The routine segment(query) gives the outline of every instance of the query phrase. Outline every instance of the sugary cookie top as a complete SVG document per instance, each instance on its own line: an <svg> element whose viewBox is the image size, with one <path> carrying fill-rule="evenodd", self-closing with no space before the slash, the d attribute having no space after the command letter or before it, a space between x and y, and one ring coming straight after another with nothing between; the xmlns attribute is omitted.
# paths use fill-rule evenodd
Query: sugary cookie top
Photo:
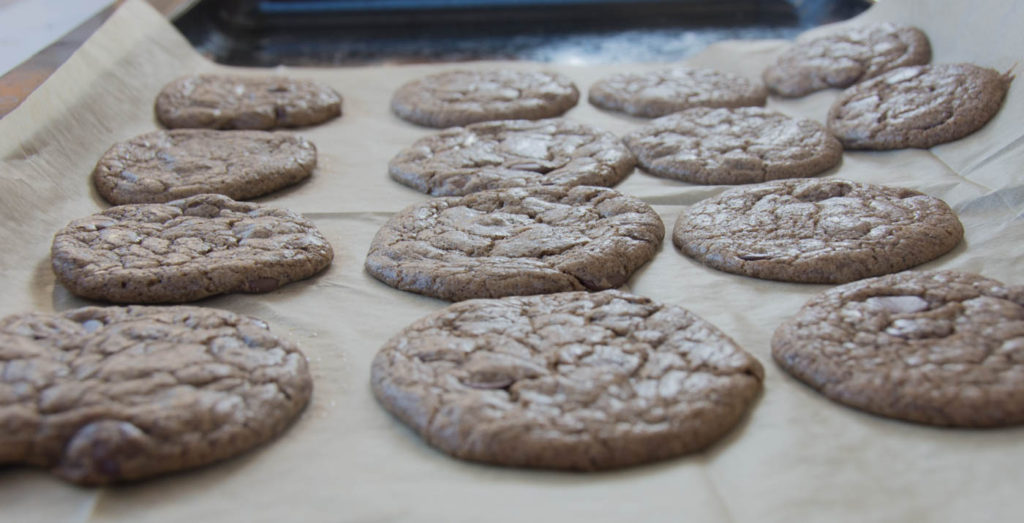
<svg viewBox="0 0 1024 523"><path fill-rule="evenodd" d="M599 290L616 287L624 283L633 271L653 256L664 235L664 227L659 217L647 204L609 189L586 186L571 187L549 186L482 191L461 197L438 198L407 208L391 218L374 237L365 267L374 276L398 288L451 300L588 289Z"/></svg>
<svg viewBox="0 0 1024 523"><path fill-rule="evenodd" d="M872 80L858 84L844 91L831 107L827 120L828 127L848 149L888 149L908 147L924 148L958 139L971 133L985 125L999 110L1012 79L1008 74L1002 74L995 70L965 63L907 67L893 70Z"/></svg>
<svg viewBox="0 0 1024 523"><path fill-rule="evenodd" d="M127 480L199 465L239 453L279 433L308 401L312 386L305 359L294 345L273 335L261 321L208 307L89 307L56 314L32 313L10 316L0 321L0 422L6 428L0 436L0 462L16 462L44 466L70 481L91 484Z"/></svg>
<svg viewBox="0 0 1024 523"><path fill-rule="evenodd" d="M256 131L221 131L201 129L178 129L147 133L112 146L97 163L92 176L98 191L105 199L115 204L140 203L161 203L203 193L217 193L236 199L252 198L297 182L309 176L317 161L316 149L310 141L291 134Z"/></svg>
<svg viewBox="0 0 1024 523"><path fill-rule="evenodd" d="M404 184L435 196L455 196L488 189L534 185L587 185L612 186L630 174L635 162L633 155L617 136L588 125L560 119L510 120L478 123L464 127L449 129L421 139L395 156L388 166L392 177Z"/></svg>
<svg viewBox="0 0 1024 523"><path fill-rule="evenodd" d="M158 119L168 128L259 129L308 126L324 122L341 114L341 96L330 87L311 81L276 76L264 77L252 77L206 74L182 77L167 85L157 97L155 107Z"/></svg>
<svg viewBox="0 0 1024 523"><path fill-rule="evenodd" d="M1024 422L1024 287L1008 285L974 274L950 271L908 272L864 280L831 289L809 301L796 316L779 327L772 341L773 355L783 368L837 401L886 416L939 425L994 426Z"/></svg>
<svg viewBox="0 0 1024 523"><path fill-rule="evenodd" d="M576 292L537 296L460 302L417 321L390 340L375 357L371 378L375 393L389 409L435 445L459 457L515 465L586 469L605 468L656 459L704 447L733 425L759 391L764 374L760 364L716 328L682 308L615 291L596 293Z"/></svg>
<svg viewBox="0 0 1024 523"><path fill-rule="evenodd" d="M549 118L561 115L577 104L579 93L572 81L558 72L503 70L454 70L430 75L410 82L400 87L393 96L391 106L396 115L411 122L432 127L450 127L492 120Z"/></svg>
<svg viewBox="0 0 1024 523"><path fill-rule="evenodd" d="M643 73L618 73L602 79L591 86L588 95L590 103L598 107L642 117L657 117L695 107L727 107L762 106L766 103L767 92L761 83L742 76L710 69L696 69L679 67Z"/></svg>
<svg viewBox="0 0 1024 523"><path fill-rule="evenodd" d="M641 166L651 174L692 183L709 184L730 184L757 183L776 179L812 176L838 164L842 155L842 146L822 125L811 120L794 118L759 107L736 108L695 108L659 118L625 136L624 140L637 157Z"/></svg>
<svg viewBox="0 0 1024 523"><path fill-rule="evenodd" d="M835 179L798 179L777 181L731 189L717 196L700 202L681 213L672 237L683 252L716 269L767 279L819 283L840 283L901 270L930 260L950 250L962 239L963 229L956 215L943 201L909 189L867 184Z"/></svg>
<svg viewBox="0 0 1024 523"><path fill-rule="evenodd" d="M799 37L795 43L780 56L776 63L765 70L763 76L766 85L773 93L790 97L796 97L830 87L843 88L874 77L889 70L905 66L927 64L931 59L931 48L927 37L920 29L906 25L886 22L873 24L859 24L820 34L816 32Z"/></svg>
<svg viewBox="0 0 1024 523"><path fill-rule="evenodd" d="M163 204L142 204L118 206L72 222L56 234L51 251L53 267L61 283L77 294L89 298L131 303L182 302L226 292L267 292L285 283L310 276L328 266L333 257L331 246L312 223L291 211L235 201L221 195L203 194Z"/></svg>

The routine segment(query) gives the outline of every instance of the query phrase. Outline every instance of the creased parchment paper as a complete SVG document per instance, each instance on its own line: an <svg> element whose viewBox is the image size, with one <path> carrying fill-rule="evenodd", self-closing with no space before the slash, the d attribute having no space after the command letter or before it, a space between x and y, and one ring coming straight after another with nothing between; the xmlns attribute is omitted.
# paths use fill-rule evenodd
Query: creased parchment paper
<svg viewBox="0 0 1024 523"><path fill-rule="evenodd" d="M321 164L307 183L260 200L264 204L292 208L316 222L337 251L333 266L320 276L267 294L218 297L198 304L263 317L275 331L297 341L309 358L315 381L314 399L299 421L278 440L229 462L134 485L95 489L70 486L39 470L11 466L0 470L0 520L16 522L37 521L490 521L1018 521L1024 511L1024 429L960 430L933 428L872 416L830 402L783 373L770 359L769 339L776 326L825 286L762 281L710 270L680 255L668 241L625 289L691 309L727 332L766 365L765 392L741 425L708 451L653 465L597 474L560 473L499 468L456 461L430 448L375 404L368 385L370 359L387 338L409 323L447 303L394 290L369 277L361 268L371 237L391 213L427 197L389 180L385 165L398 150L432 131L403 122L388 112L390 93L409 80L455 64L272 71L326 82L344 95L343 118L300 132L318 145ZM53 233L68 221L106 208L88 180L93 164L112 143L157 128L151 104L163 84L185 73L228 70L202 59L172 27L142 1L131 0L15 112L0 121L0 279L0 314L67 309L87 304L55 285L47 254ZM966 226L966 241L951 253L923 267L970 270L1011 283L1024 284L1024 80L1015 81L999 115L982 130L965 139L928 150L846 153L842 165L824 176L911 187L948 201ZM931 35L935 62L971 61L1006 71L1024 58L1024 3L1017 1L884 0L860 18L914 23ZM653 203L669 229L683 207L721 191L723 187L686 185L636 172L617 188ZM721 42L687 62L755 76L782 50L785 41ZM576 67L526 63L470 63L456 66L476 68L556 69L575 80L582 91L606 73L663 67L659 64ZM772 99L768 105L788 114L823 119L838 91L830 90L792 101ZM584 101L566 116L623 134L642 121L596 110Z"/></svg>

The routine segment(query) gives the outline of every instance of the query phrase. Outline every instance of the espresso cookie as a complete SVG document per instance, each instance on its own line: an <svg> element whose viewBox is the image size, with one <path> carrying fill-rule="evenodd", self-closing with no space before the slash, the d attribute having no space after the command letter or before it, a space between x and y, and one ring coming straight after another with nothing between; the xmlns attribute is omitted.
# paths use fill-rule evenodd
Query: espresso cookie
<svg viewBox="0 0 1024 523"><path fill-rule="evenodd" d="M1011 286L973 274L952 271L920 272L911 271L860 281L832 289L811 299L794 317L778 327L772 340L772 354L781 367L834 401L880 415L934 425L977 427L989 427L1024 423L1024 286Z"/></svg>
<svg viewBox="0 0 1024 523"><path fill-rule="evenodd" d="M827 121L828 129L836 135L847 149L872 149L925 148L959 139L983 127L999 110L1013 77L988 68L962 63L899 68L869 81L855 85L843 92L830 108Z"/></svg>
<svg viewBox="0 0 1024 523"><path fill-rule="evenodd" d="M434 196L457 196L488 189L537 185L581 185L612 186L624 179L635 167L635 157L617 136L591 126L560 119L537 120L512 120L478 123L462 128L453 128L421 139L399 153L388 165L391 177L403 184Z"/></svg>
<svg viewBox="0 0 1024 523"><path fill-rule="evenodd" d="M645 73L619 73L600 80L590 87L588 98L591 105L640 117L658 117L695 107L729 107L762 106L766 103L767 91L760 83L735 74L706 69L673 68Z"/></svg>
<svg viewBox="0 0 1024 523"><path fill-rule="evenodd" d="M801 35L792 46L779 57L776 63L765 70L763 76L766 86L775 94L787 97L796 97L827 88L844 88L898 67L928 64L931 59L931 48L927 37L920 29L910 26L887 22L882 23L855 25L832 31L822 35Z"/></svg>
<svg viewBox="0 0 1024 523"><path fill-rule="evenodd" d="M118 206L72 222L56 234L51 251L52 265L58 281L73 293L84 298L124 303L159 303L191 301L218 294L236 292L268 292L288 283L310 277L328 266L334 256L331 247L313 224L294 212L235 201L220 195L204 194L162 204L142 204Z"/></svg>
<svg viewBox="0 0 1024 523"><path fill-rule="evenodd" d="M113 204L140 203L161 203L203 193L217 193L239 200L257 197L296 183L308 177L316 164L316 147L306 139L289 134L258 131L227 131L180 129L151 132L114 145L100 159L93 172L93 180L100 195Z"/></svg>
<svg viewBox="0 0 1024 523"><path fill-rule="evenodd" d="M909 189L865 184L835 179L811 179L778 181L727 190L718 196L697 203L679 215L673 234L674 243L687 255L715 269L764 279L813 283L841 283L903 270L934 259L954 248L963 238L963 228L956 215L943 201Z"/></svg>
<svg viewBox="0 0 1024 523"><path fill-rule="evenodd" d="M308 402L313 387L305 358L295 345L273 335L262 321L215 309L192 307L88 307L55 314L33 313L10 316L0 321L0 425L0 463L45 467L65 480L90 485L135 480L209 464L244 452L283 432Z"/></svg>
<svg viewBox="0 0 1024 523"><path fill-rule="evenodd" d="M183 77L165 86L156 99L155 109L158 120L168 128L257 129L266 129L316 125L341 115L341 97L331 88L309 80L299 80L282 77L247 77L206 74Z"/></svg>
<svg viewBox="0 0 1024 523"><path fill-rule="evenodd" d="M399 88L392 98L391 107L394 113L405 120L421 125L440 128L465 125L483 121L517 119L539 119L559 116L576 105L579 95L577 88L567 77L556 73L507 70L492 70L482 71L456 70L431 75L408 83Z"/></svg>
<svg viewBox="0 0 1024 523"><path fill-rule="evenodd" d="M550 295L469 301L455 304L415 322L389 341L374 358L370 385L381 404L432 445L458 458L510 466L584 470L608 469L664 459L705 448L731 429L749 408L762 387L763 370L759 362L718 329L684 309L616 291L595 293L575 292Z"/></svg>
<svg viewBox="0 0 1024 523"><path fill-rule="evenodd" d="M797 119L759 107L737 108L695 108L659 118L624 137L625 142L637 157L642 168L652 175L700 184L736 184L755 183L784 178L811 177L839 164L842 156L842 145L818 123L807 119Z"/></svg>
<svg viewBox="0 0 1024 523"><path fill-rule="evenodd" d="M471 298L550 293L571 290L601 290L617 287L625 283L633 272L652 258L664 236L664 227L659 217L647 204L609 189L588 186L568 187L551 186L483 191L460 197L439 198L411 206L392 217L378 232L372 242L364 267L371 275L396 288L454 301Z"/></svg>

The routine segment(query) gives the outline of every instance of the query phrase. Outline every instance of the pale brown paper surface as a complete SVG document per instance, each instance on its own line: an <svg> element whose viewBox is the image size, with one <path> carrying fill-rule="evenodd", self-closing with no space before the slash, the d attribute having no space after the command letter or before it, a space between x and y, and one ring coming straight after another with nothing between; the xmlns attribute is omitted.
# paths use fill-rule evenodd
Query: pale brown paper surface
<svg viewBox="0 0 1024 523"><path fill-rule="evenodd" d="M427 197L388 179L386 162L401 148L434 131L402 122L388 111L389 94L407 80L456 66L438 65L279 70L274 72L324 81L344 95L344 117L300 132L318 145L321 162L309 182L259 201L301 212L316 223L336 249L336 260L324 274L268 294L219 297L199 303L262 317L279 333L297 341L309 358L315 381L314 399L299 421L278 440L239 458L203 469L123 487L88 489L68 485L42 471L16 467L0 469L0 521L19 521L572 521L1014 521L1024 512L1024 428L976 431L933 428L876 417L832 403L783 373L770 359L769 340L775 327L825 286L762 281L710 270L684 257L667 240L654 260L634 275L626 290L689 308L726 331L766 366L765 391L743 424L708 451L657 464L593 475L507 469L460 462L429 448L375 403L368 386L369 363L376 350L400 328L447 303L394 290L368 276L361 268L371 237L391 213ZM167 22L141 1L128 1L80 51L16 111L0 121L0 282L0 313L60 310L87 304L55 285L47 256L53 232L71 220L106 208L88 179L95 161L114 142L157 128L151 103L163 84L182 74L228 69L203 60ZM926 151L852 152L828 176L911 187L946 200L960 214L967 240L951 253L922 267L970 270L1011 283L1024 284L1024 94L1018 78L996 118L973 136ZM1007 71L1024 57L1023 4L1014 0L971 2L884 0L862 18L914 23L930 34L937 62L970 61ZM457 66L556 69L578 82L585 99L566 116L624 134L642 121L596 110L585 102L586 87L609 72L663 67L659 64L575 67L525 63L472 63ZM723 190L659 179L637 171L617 188L653 203L670 231L682 207ZM757 76L785 41L719 43L687 63ZM772 99L768 105L789 114L822 120L838 91L832 90L794 101Z"/></svg>

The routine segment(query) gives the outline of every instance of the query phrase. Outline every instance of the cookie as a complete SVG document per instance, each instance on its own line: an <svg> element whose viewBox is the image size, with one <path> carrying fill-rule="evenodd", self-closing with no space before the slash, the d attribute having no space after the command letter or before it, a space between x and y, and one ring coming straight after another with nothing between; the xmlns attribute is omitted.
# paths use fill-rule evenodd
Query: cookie
<svg viewBox="0 0 1024 523"><path fill-rule="evenodd" d="M767 91L760 83L739 75L708 69L694 69L677 67L644 73L618 73L602 79L591 86L588 97L591 104L600 108L641 117L658 117L696 107L729 107L762 106L766 103Z"/></svg>
<svg viewBox="0 0 1024 523"><path fill-rule="evenodd" d="M276 128L309 126L321 123L341 115L341 96L329 87L309 80L300 80L276 76L260 77L248 77L208 74L182 77L165 86L156 99L155 108L157 119L168 128L256 129L261 130Z"/></svg>
<svg viewBox="0 0 1024 523"><path fill-rule="evenodd" d="M483 191L460 197L437 198L407 208L392 217L374 236L365 264L366 270L376 278L398 289L454 301L472 298L538 294L575 290L603 290L623 285L633 272L652 258L664 236L664 224L651 207L639 200L605 188L586 186L570 187L550 186Z"/></svg>
<svg viewBox="0 0 1024 523"><path fill-rule="evenodd" d="M40 466L71 482L90 485L136 480L209 464L244 452L282 433L306 405L313 389L305 358L295 345L271 334L264 322L217 309L192 307L88 307L55 314L32 313L9 316L0 321L0 424L0 463Z"/></svg>
<svg viewBox="0 0 1024 523"><path fill-rule="evenodd" d="M931 59L931 48L928 38L920 29L906 25L886 22L881 23L853 25L822 34L818 32L802 35L778 59L775 64L765 69L763 79L766 86L772 93L786 97L798 97L827 88L843 88L874 77L895 68L929 63Z"/></svg>
<svg viewBox="0 0 1024 523"><path fill-rule="evenodd" d="M285 284L310 277L328 266L334 256L331 247L314 225L294 212L235 201L221 195L203 194L163 204L138 204L113 207L94 215L73 221L55 235L51 250L52 265L58 281L72 293L84 298L124 303L160 303L192 301L218 294L236 292L260 293L271 291Z"/></svg>
<svg viewBox="0 0 1024 523"><path fill-rule="evenodd" d="M643 169L652 175L698 184L746 184L785 178L811 177L838 165L842 156L843 147L823 126L812 120L794 118L759 107L737 108L695 108L659 118L624 137L625 141Z"/></svg>
<svg viewBox="0 0 1024 523"><path fill-rule="evenodd" d="M843 92L830 108L827 120L829 130L836 135L847 149L872 149L925 148L959 139L972 133L984 126L999 110L1013 77L995 70L964 63L899 68L868 81L856 85Z"/></svg>
<svg viewBox="0 0 1024 523"><path fill-rule="evenodd" d="M580 185L613 186L625 178L635 166L635 158L617 136L588 125L560 119L534 120L511 120L479 123L446 130L419 140L396 155L389 164L389 172L392 178L405 185L435 196L459 196L482 190L533 185Z"/></svg>
<svg viewBox="0 0 1024 523"><path fill-rule="evenodd" d="M311 142L291 134L256 131L223 131L192 129L178 129L148 133L114 145L99 160L93 172L93 180L100 195L112 204L143 203L162 203L203 193L218 193L237 200L254 198L296 183L308 177L317 163L316 148Z"/></svg>
<svg viewBox="0 0 1024 523"><path fill-rule="evenodd" d="M923 272L909 271L839 286L815 297L776 330L772 340L772 357L788 372L836 402L884 416L933 425L975 427L990 427L1024 423L1024 286L1011 286L974 274L950 271Z"/></svg>
<svg viewBox="0 0 1024 523"><path fill-rule="evenodd" d="M557 73L509 70L454 70L435 74L403 84L393 95L391 107L396 115L410 122L425 126L443 128L493 120L526 119L532 120L560 116L577 104L579 95L577 88L566 76Z"/></svg>
<svg viewBox="0 0 1024 523"><path fill-rule="evenodd" d="M945 202L910 189L866 184L834 179L811 179L807 180L785 180L731 189L694 205L680 214L673 232L673 240L683 253L715 269L764 279L812 283L841 283L903 270L932 260L953 249L963 238L963 228L957 217Z"/></svg>
<svg viewBox="0 0 1024 523"><path fill-rule="evenodd" d="M609 469L669 458L705 448L732 428L749 408L762 387L763 370L759 362L718 329L683 308L616 291L594 293L581 292L460 302L419 320L388 341L372 363L371 388L381 404L433 446L458 458L509 466L585 470Z"/></svg>

